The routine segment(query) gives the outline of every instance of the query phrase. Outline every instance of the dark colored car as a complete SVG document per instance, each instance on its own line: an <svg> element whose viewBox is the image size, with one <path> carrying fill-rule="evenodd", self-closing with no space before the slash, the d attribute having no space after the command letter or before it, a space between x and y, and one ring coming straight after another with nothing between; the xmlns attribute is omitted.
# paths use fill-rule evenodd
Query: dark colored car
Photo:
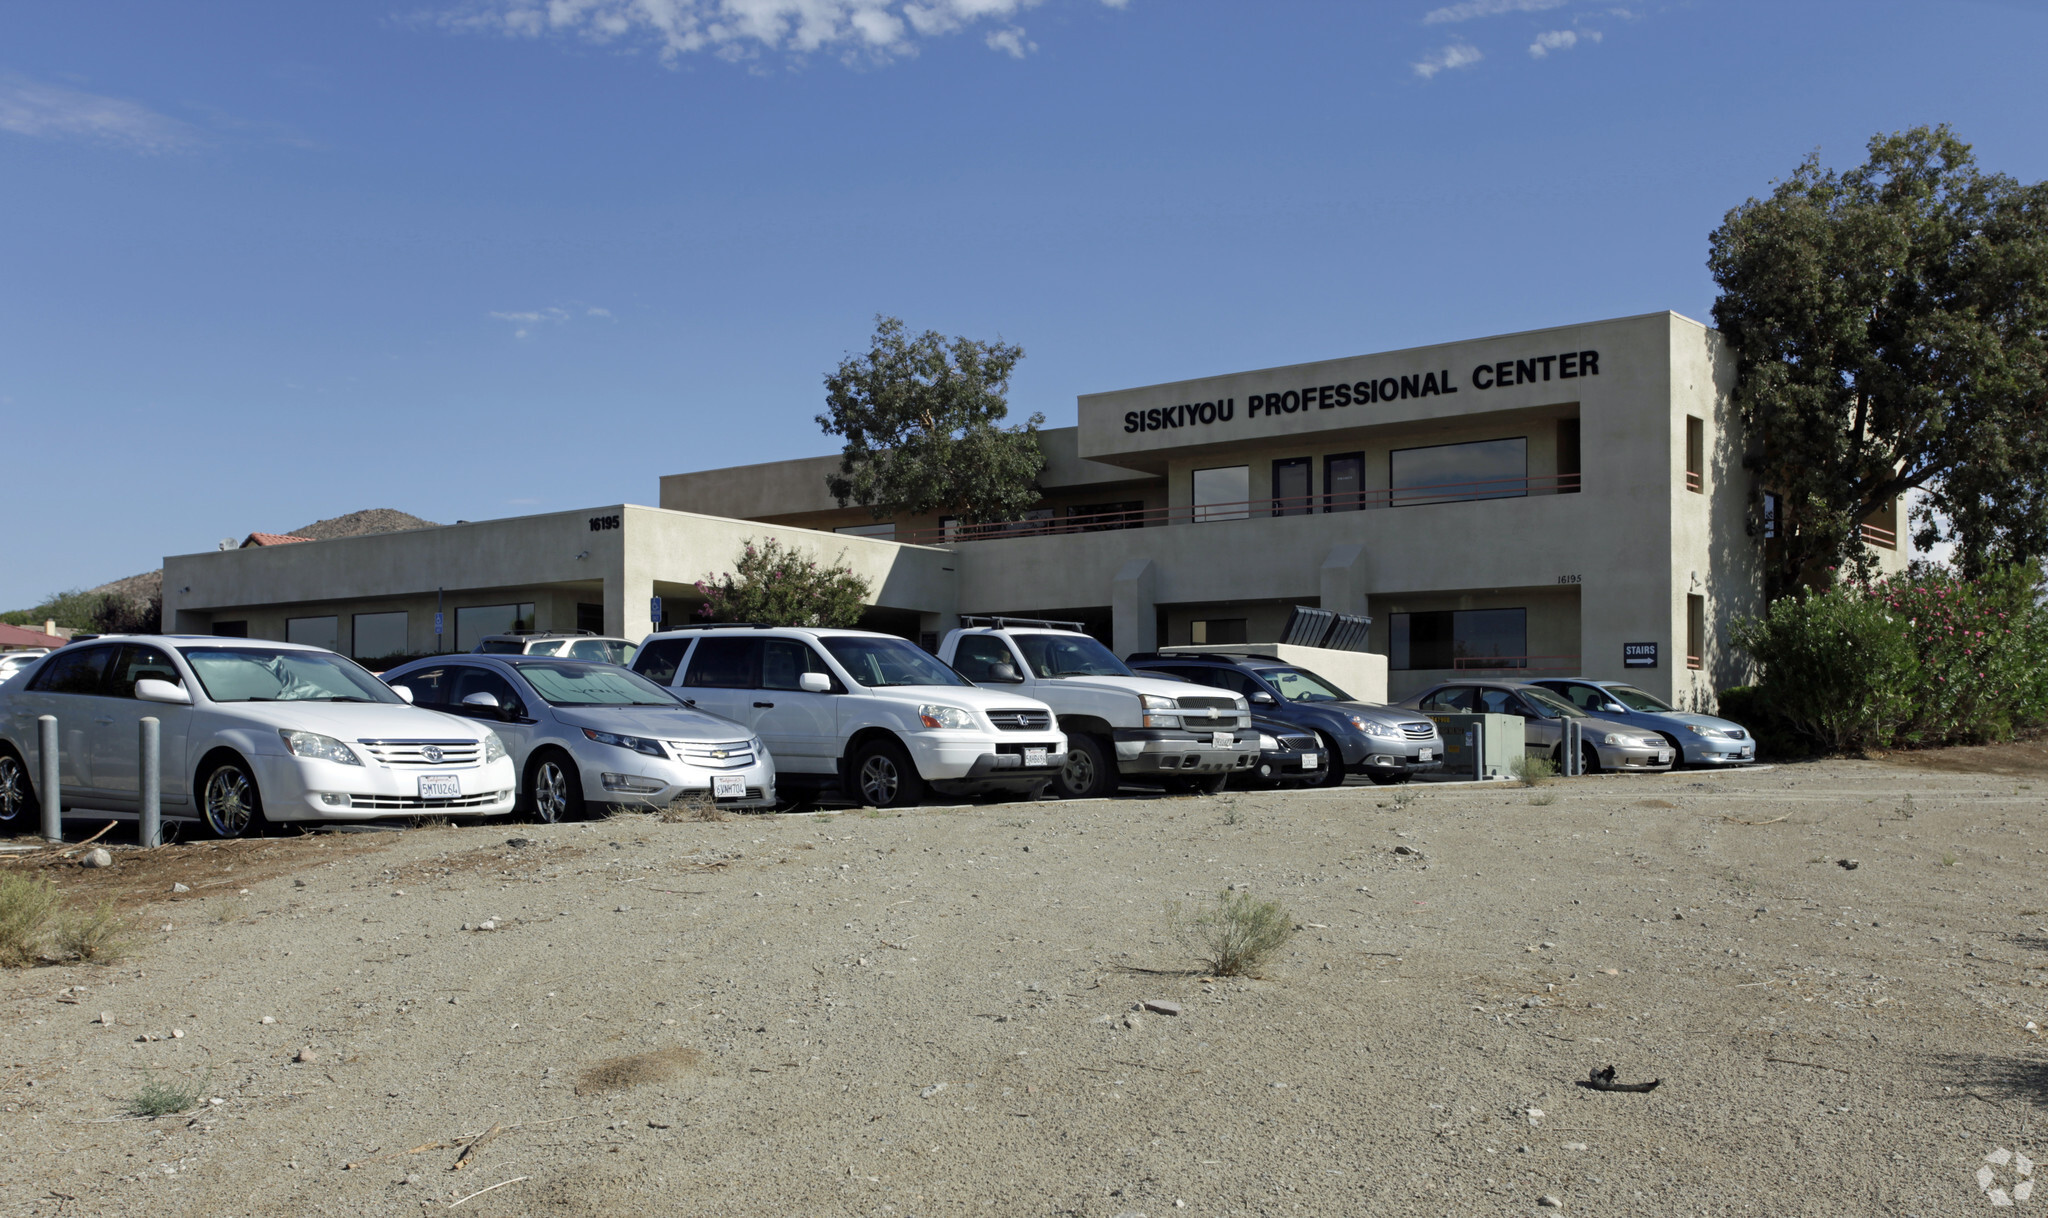
<svg viewBox="0 0 2048 1218"><path fill-rule="evenodd" d="M1259 733L1260 755L1254 768L1233 775L1233 782L1243 786L1280 789L1326 785L1331 756L1314 733L1276 719L1253 715L1252 726Z"/></svg>
<svg viewBox="0 0 2048 1218"><path fill-rule="evenodd" d="M1362 774L1381 785L1408 781L1413 775L1442 768L1444 744L1433 721L1412 711L1359 701L1318 675L1275 658L1225 653L1146 652L1132 655L1126 662L1140 672L1173 676L1241 694L1248 700L1254 715L1278 720L1314 734L1330 759L1321 785L1339 785L1348 773Z"/></svg>

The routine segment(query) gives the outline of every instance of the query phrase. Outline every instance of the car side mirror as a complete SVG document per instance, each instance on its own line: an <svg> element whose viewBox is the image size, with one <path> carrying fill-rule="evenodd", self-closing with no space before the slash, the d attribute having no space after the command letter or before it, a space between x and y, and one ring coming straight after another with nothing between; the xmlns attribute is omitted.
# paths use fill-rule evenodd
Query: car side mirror
<svg viewBox="0 0 2048 1218"><path fill-rule="evenodd" d="M989 682L1007 684L1023 684L1023 678L1014 665L1004 662L995 662L990 665L985 679Z"/></svg>
<svg viewBox="0 0 2048 1218"><path fill-rule="evenodd" d="M1248 701L1253 704L1264 705L1275 705L1275 698L1271 694L1264 691L1256 691L1248 695Z"/></svg>
<svg viewBox="0 0 2048 1218"><path fill-rule="evenodd" d="M832 682L828 674L817 672L804 672L799 679L799 687L803 692L818 693L826 693L830 691Z"/></svg>
<svg viewBox="0 0 2048 1218"><path fill-rule="evenodd" d="M1620 703L1611 701L1604 704L1601 709L1603 713L1627 713L1627 708Z"/></svg>
<svg viewBox="0 0 2048 1218"><path fill-rule="evenodd" d="M144 678L137 681L134 694L139 700L172 705L192 705L190 692L180 685L155 678Z"/></svg>
<svg viewBox="0 0 2048 1218"><path fill-rule="evenodd" d="M410 705L415 703L415 696L410 687L402 684L391 687L393 691L401 700Z"/></svg>
<svg viewBox="0 0 2048 1218"><path fill-rule="evenodd" d="M464 706L500 710L500 702L494 694L488 692L481 691L464 696L460 704Z"/></svg>

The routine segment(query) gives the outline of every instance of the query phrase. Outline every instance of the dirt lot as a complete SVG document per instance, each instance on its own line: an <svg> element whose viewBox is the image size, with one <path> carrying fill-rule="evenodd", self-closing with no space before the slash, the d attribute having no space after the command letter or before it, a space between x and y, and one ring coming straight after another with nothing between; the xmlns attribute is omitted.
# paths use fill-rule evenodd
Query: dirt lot
<svg viewBox="0 0 2048 1218"><path fill-rule="evenodd" d="M314 837L117 855L111 871L51 868L77 897L104 885L149 929L122 966L54 966L0 975L0 1212L42 1214L415 1214L459 1205L468 1214L1142 1215L1529 1214L1549 1195L1569 1214L1959 1214L1990 1205L1974 1175L1998 1147L2048 1159L2030 1107L2048 1091L2048 894L2042 893L2043 791L2030 778L1868 762L1834 762L1729 774L1589 778L1543 788L1374 789L662 824L646 821ZM1165 903L1238 885L1285 903L1302 929L1254 980L1206 979L1165 935ZM152 1120L122 1115L150 1079L203 1083L201 1110ZM1573 1085L1606 1064L1655 1092L1608 1094ZM1179 1004L1178 1016L1132 1009L1147 1000ZM1990 1187L2021 1182L2009 1159Z"/></svg>

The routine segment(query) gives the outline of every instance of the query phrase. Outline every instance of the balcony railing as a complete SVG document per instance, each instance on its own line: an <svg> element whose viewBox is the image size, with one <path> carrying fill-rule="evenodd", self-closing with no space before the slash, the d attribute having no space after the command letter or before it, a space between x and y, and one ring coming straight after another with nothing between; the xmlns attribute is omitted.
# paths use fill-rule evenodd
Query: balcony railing
<svg viewBox="0 0 2048 1218"><path fill-rule="evenodd" d="M1350 492L1092 513L902 531L893 540L926 545L1047 535L1097 532L1169 525L1292 516L1580 492L1581 474L1571 473Z"/></svg>
<svg viewBox="0 0 2048 1218"><path fill-rule="evenodd" d="M1454 657L1451 667L1457 671L1474 675L1518 673L1577 673L1581 666L1581 656L1574 655L1532 655L1477 657Z"/></svg>
<svg viewBox="0 0 2048 1218"><path fill-rule="evenodd" d="M1867 544L1881 548L1890 549L1897 549L1897 531L1868 523L1860 524L1861 540Z"/></svg>

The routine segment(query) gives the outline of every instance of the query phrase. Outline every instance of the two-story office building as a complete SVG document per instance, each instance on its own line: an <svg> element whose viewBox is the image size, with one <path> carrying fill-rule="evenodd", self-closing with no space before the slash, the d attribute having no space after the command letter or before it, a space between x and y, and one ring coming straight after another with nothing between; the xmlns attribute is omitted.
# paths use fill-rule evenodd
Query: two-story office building
<svg viewBox="0 0 2048 1218"><path fill-rule="evenodd" d="M1688 705L1747 675L1725 641L1730 620L1761 608L1760 536L1731 395L1734 362L1715 332L1673 313L1656 314L1087 395L1078 400L1078 427L1044 431L1043 502L1022 522L969 528L944 515L877 520L864 508L839 506L824 488L835 455L663 477L658 508L622 505L335 541L174 557L165 562L165 615L172 629L308 639L363 657L468 648L478 635L514 626L640 635L662 619L683 622L701 601L694 582L729 566L746 540L774 537L852 566L872 583L871 625L928 640L968 613L1081 620L1123 654L1170 645L1277 641L1295 605L1371 616L1370 648L1388 657L1393 698L1457 673L1574 673L1626 679ZM1885 566L1903 566L1889 517L1865 526Z"/></svg>

